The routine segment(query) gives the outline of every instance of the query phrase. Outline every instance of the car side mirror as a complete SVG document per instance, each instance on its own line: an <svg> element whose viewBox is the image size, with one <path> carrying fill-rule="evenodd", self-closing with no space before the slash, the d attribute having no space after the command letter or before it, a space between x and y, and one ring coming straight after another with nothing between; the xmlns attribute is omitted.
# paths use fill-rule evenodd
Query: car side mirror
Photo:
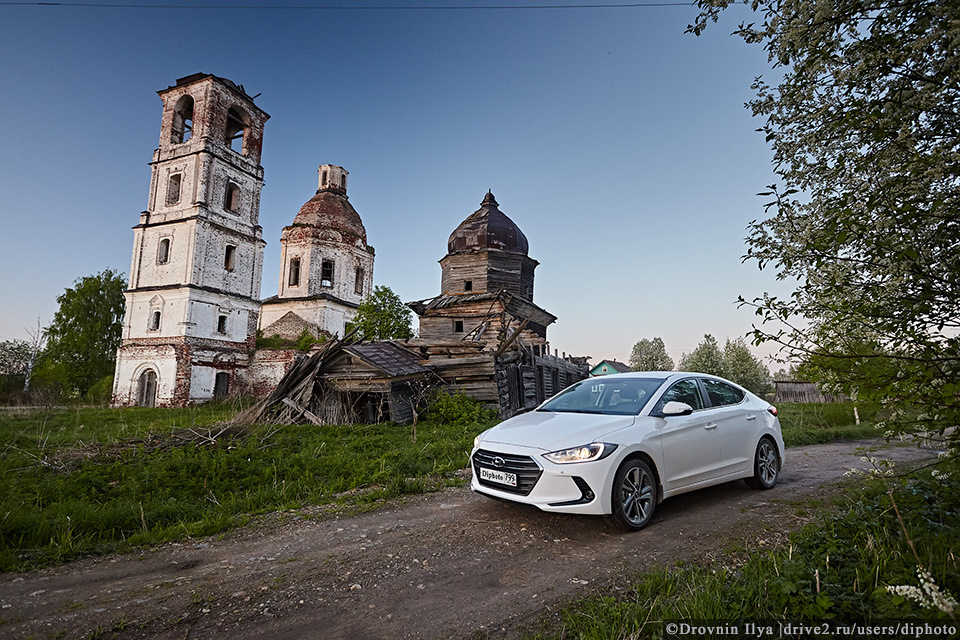
<svg viewBox="0 0 960 640"><path fill-rule="evenodd" d="M694 409L689 405L685 403L676 401L670 401L663 406L661 413L664 417L691 415Z"/></svg>

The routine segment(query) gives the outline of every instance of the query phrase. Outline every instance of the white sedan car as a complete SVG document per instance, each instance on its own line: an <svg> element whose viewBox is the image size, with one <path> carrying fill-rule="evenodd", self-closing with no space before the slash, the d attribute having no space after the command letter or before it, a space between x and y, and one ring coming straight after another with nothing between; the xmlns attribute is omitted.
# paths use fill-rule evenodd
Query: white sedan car
<svg viewBox="0 0 960 640"><path fill-rule="evenodd" d="M473 471L472 490L491 497L529 504L546 511L610 516L617 525L629 530L640 529L649 523L658 502L673 495L742 478L752 487L769 490L776 484L784 459L784 447L775 407L732 382L707 374L668 372L637 372L585 379L567 388L532 411L513 417L478 435L471 456Z"/></svg>

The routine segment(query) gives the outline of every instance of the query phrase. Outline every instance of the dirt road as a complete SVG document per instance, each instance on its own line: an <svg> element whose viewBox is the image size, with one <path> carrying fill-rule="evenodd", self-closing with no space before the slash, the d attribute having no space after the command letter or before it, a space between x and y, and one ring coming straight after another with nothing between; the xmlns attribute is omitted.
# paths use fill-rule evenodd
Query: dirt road
<svg viewBox="0 0 960 640"><path fill-rule="evenodd" d="M610 528L601 518L546 514L531 508L494 501L457 488L393 503L377 511L357 516L280 514L221 538L167 545L147 551L85 560L51 570L0 576L0 636L7 638L83 637L124 638L338 638L363 639L511 637L564 602L600 590L615 590L637 572L716 556L735 543L750 548L772 546L809 519L819 502L838 491L834 485L850 467L864 467L858 446L881 447L874 441L791 448L778 487L766 492L750 490L740 481L673 498L661 504L650 527L629 535ZM887 446L882 456L907 461L931 457L934 453L909 446Z"/></svg>

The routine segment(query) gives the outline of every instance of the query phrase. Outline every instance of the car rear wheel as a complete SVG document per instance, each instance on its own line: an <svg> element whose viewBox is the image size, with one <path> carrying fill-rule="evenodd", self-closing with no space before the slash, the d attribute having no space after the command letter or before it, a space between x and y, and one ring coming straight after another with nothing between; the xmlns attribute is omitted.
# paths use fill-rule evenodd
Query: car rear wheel
<svg viewBox="0 0 960 640"><path fill-rule="evenodd" d="M756 450L754 462L754 476L745 480L748 486L757 489L771 489L776 485L779 475L780 461L776 446L771 440L764 438L759 443Z"/></svg>
<svg viewBox="0 0 960 640"><path fill-rule="evenodd" d="M618 527L632 531L641 529L651 521L656 505L656 482L653 472L647 463L639 459L631 459L622 465L615 475L612 494L612 520Z"/></svg>

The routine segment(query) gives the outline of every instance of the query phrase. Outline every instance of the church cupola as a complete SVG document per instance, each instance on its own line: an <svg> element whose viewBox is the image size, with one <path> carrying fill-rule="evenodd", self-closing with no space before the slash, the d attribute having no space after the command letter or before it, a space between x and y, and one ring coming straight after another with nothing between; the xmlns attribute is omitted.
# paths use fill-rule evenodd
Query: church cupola
<svg viewBox="0 0 960 640"><path fill-rule="evenodd" d="M334 335L343 335L345 326L355 315L357 306L372 291L373 283L374 249L367 244L366 231L360 216L349 201L346 193L348 172L341 166L326 164L318 166L318 187L316 193L300 208L291 225L284 228L281 235L281 266L278 295L263 301L261 315L261 330L269 337L274 331L283 336L280 325L272 327L292 312L314 336L321 331ZM291 324L289 316L282 324Z"/></svg>
<svg viewBox="0 0 960 640"><path fill-rule="evenodd" d="M502 212L492 192L488 190L479 209L465 219L451 234L448 241L448 254L466 253L487 249L503 251L507 253L527 255L529 247L527 239L515 222Z"/></svg>
<svg viewBox="0 0 960 640"><path fill-rule="evenodd" d="M515 222L499 209L499 204L490 190L481 201L481 207L461 222L448 238L448 254L440 262L442 269L441 289L444 294L495 292L501 289L529 301L533 301L534 281L534 272L538 262L528 256L529 245L526 237Z"/></svg>
<svg viewBox="0 0 960 640"><path fill-rule="evenodd" d="M331 191L346 196L347 186L347 177L349 172L342 167L334 165L321 165L318 170L319 178L318 194L324 191Z"/></svg>

